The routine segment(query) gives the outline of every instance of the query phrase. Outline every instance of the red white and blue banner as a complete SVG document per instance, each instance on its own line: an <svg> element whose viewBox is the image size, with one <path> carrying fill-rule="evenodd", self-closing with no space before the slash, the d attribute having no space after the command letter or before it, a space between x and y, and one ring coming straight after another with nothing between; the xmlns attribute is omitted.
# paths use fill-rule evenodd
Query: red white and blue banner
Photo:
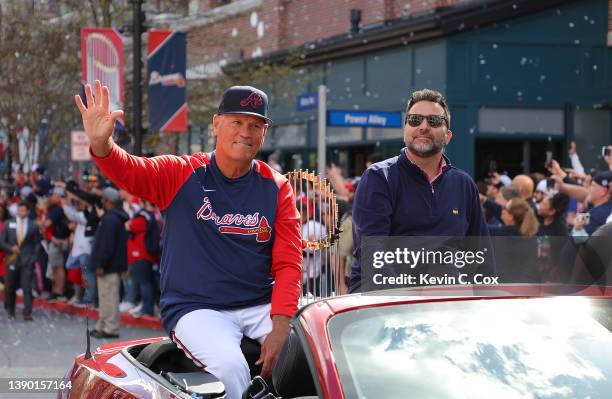
<svg viewBox="0 0 612 399"><path fill-rule="evenodd" d="M179 132L187 132L188 120L186 82L186 33L150 30L148 40L147 70L148 74L148 119L150 131Z"/></svg>
<svg viewBox="0 0 612 399"><path fill-rule="evenodd" d="M82 65L82 84L89 83L93 88L94 80L100 80L101 84L109 87L110 97L110 111L122 110L124 105L124 68L123 45L122 37L117 30L110 28L98 28L86 27L81 29ZM82 96L84 100L86 96Z"/></svg>

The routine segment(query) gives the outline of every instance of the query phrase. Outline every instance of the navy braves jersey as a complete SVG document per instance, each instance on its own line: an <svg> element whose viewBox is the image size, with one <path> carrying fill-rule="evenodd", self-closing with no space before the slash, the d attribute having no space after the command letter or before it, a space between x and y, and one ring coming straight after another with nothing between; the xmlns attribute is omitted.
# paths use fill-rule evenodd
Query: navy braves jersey
<svg viewBox="0 0 612 399"><path fill-rule="evenodd" d="M115 144L110 154L103 158L93 156L101 170L120 187L133 194L157 204L163 211L165 222L162 234L161 285L161 315L165 329L170 333L182 315L198 309L237 309L272 302L271 316L277 314L292 316L296 311L301 282L302 246L300 231L300 220L291 186L286 178L261 161L253 161L248 174L236 179L228 179L218 169L214 154L199 153L180 157L169 155L147 158L132 156Z"/></svg>

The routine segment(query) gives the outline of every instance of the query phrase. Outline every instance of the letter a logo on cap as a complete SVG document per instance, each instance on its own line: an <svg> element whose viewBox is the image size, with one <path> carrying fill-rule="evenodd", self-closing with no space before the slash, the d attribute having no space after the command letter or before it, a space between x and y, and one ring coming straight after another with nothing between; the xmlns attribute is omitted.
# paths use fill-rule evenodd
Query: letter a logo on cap
<svg viewBox="0 0 612 399"><path fill-rule="evenodd" d="M218 115L227 114L242 114L251 115L263 118L268 124L273 123L268 114L268 99L266 94L262 91L256 88L249 86L233 86L226 90L218 110Z"/></svg>
<svg viewBox="0 0 612 399"><path fill-rule="evenodd" d="M254 108L258 108L259 107L263 104L263 100L260 95L254 92L251 92L249 96L239 102L242 107L245 107L249 105Z"/></svg>

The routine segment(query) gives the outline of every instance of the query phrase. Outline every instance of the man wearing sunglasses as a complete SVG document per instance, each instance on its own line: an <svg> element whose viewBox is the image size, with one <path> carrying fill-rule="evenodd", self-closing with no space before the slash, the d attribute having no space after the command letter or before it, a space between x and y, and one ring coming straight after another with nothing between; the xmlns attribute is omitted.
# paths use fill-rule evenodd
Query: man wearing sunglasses
<svg viewBox="0 0 612 399"><path fill-rule="evenodd" d="M413 93L407 105L404 132L404 141L406 145L397 156L372 165L363 174L355 196L353 208L353 232L356 250L350 284L351 292L359 291L361 287L361 238L369 236L449 236L456 237L489 235L480 205L479 196L475 183L468 174L452 166L449 159L442 152L453 136L450 126L450 112L442 94L433 90L425 89ZM373 266L365 263L362 268L368 268ZM488 274L493 275L492 270L485 270Z"/></svg>

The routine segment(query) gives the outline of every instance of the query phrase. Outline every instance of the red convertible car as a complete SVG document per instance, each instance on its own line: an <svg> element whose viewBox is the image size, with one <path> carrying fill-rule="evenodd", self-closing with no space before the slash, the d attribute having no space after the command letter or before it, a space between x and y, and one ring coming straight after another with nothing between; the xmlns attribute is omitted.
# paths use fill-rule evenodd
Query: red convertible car
<svg viewBox="0 0 612 399"><path fill-rule="evenodd" d="M442 293L432 290L425 296L411 296L412 292L392 291L343 296L321 300L303 307L292 321L292 330L285 343L270 382L257 377L258 370L252 366L253 381L242 398L476 398L612 398L612 296L597 289L595 295L567 296L530 295L508 296L508 290L497 287L489 290L479 289L478 297L446 290ZM79 355L65 377L72 389L60 393L59 398L215 398L224 396L224 386L215 377L200 370L166 337L103 345L96 349L88 359ZM250 365L259 357L259 345L253 341L243 340L243 350Z"/></svg>

